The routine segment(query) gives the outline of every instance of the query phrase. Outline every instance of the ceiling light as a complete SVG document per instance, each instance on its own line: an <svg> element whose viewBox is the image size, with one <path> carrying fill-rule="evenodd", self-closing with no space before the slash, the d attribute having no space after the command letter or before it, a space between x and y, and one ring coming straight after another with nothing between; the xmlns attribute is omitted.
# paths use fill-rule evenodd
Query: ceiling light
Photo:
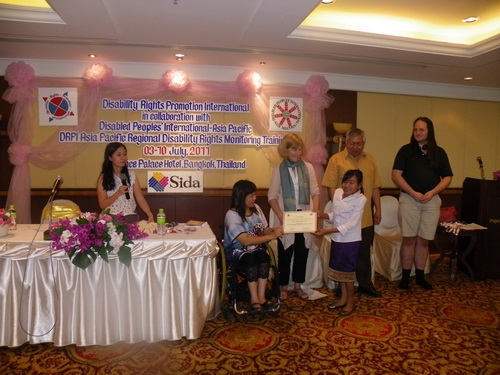
<svg viewBox="0 0 500 375"><path fill-rule="evenodd" d="M467 81L473 80L473 77L464 77L464 80Z"/></svg>
<svg viewBox="0 0 500 375"><path fill-rule="evenodd" d="M475 22L480 18L476 16L472 16L462 19L462 22L465 23L471 23Z"/></svg>
<svg viewBox="0 0 500 375"><path fill-rule="evenodd" d="M96 58L98 56L94 54L89 54L88 56L93 59L94 58Z"/></svg>
<svg viewBox="0 0 500 375"><path fill-rule="evenodd" d="M179 54L175 54L176 60L181 61L182 61L185 56L184 54L178 53Z"/></svg>
<svg viewBox="0 0 500 375"><path fill-rule="evenodd" d="M321 3L324 4L330 4L336 1L334 0L322 0Z"/></svg>

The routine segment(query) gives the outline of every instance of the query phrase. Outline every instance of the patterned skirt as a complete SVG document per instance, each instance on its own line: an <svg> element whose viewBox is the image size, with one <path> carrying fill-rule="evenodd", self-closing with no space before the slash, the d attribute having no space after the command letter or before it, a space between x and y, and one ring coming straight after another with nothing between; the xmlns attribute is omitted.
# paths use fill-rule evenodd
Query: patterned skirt
<svg viewBox="0 0 500 375"><path fill-rule="evenodd" d="M329 279L339 282L354 282L356 277L355 273L357 265L358 253L361 241L358 241L345 243L335 242L332 240L328 274Z"/></svg>

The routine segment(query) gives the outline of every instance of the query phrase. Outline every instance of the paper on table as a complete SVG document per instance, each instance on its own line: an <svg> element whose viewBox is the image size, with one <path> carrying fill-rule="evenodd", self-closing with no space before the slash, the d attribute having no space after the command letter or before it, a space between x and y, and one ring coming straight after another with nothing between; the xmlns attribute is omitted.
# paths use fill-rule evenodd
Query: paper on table
<svg viewBox="0 0 500 375"><path fill-rule="evenodd" d="M481 230L488 229L488 228L475 223L471 223L467 224L461 224L460 227L461 230Z"/></svg>

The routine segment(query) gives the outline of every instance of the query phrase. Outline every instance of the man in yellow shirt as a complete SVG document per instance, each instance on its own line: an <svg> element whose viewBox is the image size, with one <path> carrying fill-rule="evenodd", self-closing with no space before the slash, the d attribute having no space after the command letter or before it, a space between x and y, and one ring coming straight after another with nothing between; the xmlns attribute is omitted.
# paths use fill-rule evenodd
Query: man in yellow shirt
<svg viewBox="0 0 500 375"><path fill-rule="evenodd" d="M359 169L363 174L363 193L367 199L362 218L362 243L359 250L356 277L358 284L357 292L363 294L373 297L381 297L381 293L375 289L371 279L372 272L370 252L370 248L372 244L374 235L374 224L379 224L381 219L380 193L381 179L374 158L371 154L364 152L365 140L365 134L363 130L356 128L348 132L346 136L346 149L333 155L329 161L322 181L322 185L328 188L330 200L335 190L341 186L342 178L346 171L353 169ZM375 208L375 214L373 213L372 204Z"/></svg>

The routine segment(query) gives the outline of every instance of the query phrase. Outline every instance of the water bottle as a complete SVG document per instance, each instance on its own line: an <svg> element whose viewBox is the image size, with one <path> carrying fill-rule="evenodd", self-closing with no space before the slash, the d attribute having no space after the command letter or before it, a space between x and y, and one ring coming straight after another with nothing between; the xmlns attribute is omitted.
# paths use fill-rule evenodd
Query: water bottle
<svg viewBox="0 0 500 375"><path fill-rule="evenodd" d="M160 208L158 213L157 216L157 234L159 235L163 235L165 234L166 216L163 208Z"/></svg>
<svg viewBox="0 0 500 375"><path fill-rule="evenodd" d="M12 220L11 224L9 226L9 230L16 230L17 228L17 215L15 207L13 204L11 204L8 209L8 211Z"/></svg>

